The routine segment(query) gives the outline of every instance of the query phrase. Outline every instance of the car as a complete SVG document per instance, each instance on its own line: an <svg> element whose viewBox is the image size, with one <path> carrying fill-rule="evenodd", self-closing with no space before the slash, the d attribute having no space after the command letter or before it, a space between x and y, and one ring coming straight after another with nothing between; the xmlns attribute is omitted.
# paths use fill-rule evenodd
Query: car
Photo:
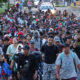
<svg viewBox="0 0 80 80"><path fill-rule="evenodd" d="M39 5L40 0L34 0L34 6L38 6L38 3Z"/></svg>
<svg viewBox="0 0 80 80"><path fill-rule="evenodd" d="M56 12L55 7L51 4L53 3L47 2L45 2L41 4L40 9L40 10L45 12L49 10L50 10L52 14L55 14Z"/></svg>

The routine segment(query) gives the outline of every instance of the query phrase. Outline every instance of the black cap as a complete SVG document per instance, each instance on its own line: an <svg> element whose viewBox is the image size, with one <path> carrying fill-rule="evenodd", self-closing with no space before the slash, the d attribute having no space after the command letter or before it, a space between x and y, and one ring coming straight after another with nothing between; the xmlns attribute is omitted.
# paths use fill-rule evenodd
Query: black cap
<svg viewBox="0 0 80 80"><path fill-rule="evenodd" d="M4 41L9 41L9 39L10 38L6 37L5 36Z"/></svg>
<svg viewBox="0 0 80 80"><path fill-rule="evenodd" d="M67 42L66 44L65 42L64 47L70 47L70 46Z"/></svg>
<svg viewBox="0 0 80 80"><path fill-rule="evenodd" d="M23 41L18 41L18 44L23 44Z"/></svg>
<svg viewBox="0 0 80 80"><path fill-rule="evenodd" d="M29 50L30 48L28 45L24 45L23 49L25 50Z"/></svg>

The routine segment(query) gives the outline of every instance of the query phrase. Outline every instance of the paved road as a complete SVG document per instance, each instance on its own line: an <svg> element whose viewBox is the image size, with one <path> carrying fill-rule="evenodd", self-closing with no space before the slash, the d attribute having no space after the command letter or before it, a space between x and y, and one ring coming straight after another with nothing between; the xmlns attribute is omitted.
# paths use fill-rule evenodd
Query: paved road
<svg viewBox="0 0 80 80"><path fill-rule="evenodd" d="M65 10L66 10L70 13L78 14L76 15L80 17L80 7L56 7L57 10L61 10L63 12Z"/></svg>
<svg viewBox="0 0 80 80"><path fill-rule="evenodd" d="M66 10L71 14L71 13L78 14L76 15L80 17L80 7L76 8L75 6L75 8L67 7L56 7L57 10L61 10L62 13L65 9ZM39 10L36 8L32 8L32 10L30 10L34 13Z"/></svg>

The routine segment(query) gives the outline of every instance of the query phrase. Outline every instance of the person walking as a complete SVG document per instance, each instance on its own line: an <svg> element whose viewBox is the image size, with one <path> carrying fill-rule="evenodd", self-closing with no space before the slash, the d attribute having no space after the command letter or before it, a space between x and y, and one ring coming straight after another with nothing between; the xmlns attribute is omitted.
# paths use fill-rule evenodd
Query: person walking
<svg viewBox="0 0 80 80"><path fill-rule="evenodd" d="M53 36L52 35L48 37L48 43L42 46L41 51L43 54L44 52L44 57L43 70L43 77L42 75L43 78L41 79L46 80L56 80L56 70L55 63L56 57L59 52L58 48L53 44Z"/></svg>
<svg viewBox="0 0 80 80"><path fill-rule="evenodd" d="M24 45L23 49L24 51L24 52L21 57L20 55L18 60L19 62L19 64L18 67L19 65L18 70L18 78L22 80L36 80L37 79L38 69L38 62L37 64L36 59L34 55L35 54L29 54L30 47L28 45Z"/></svg>
<svg viewBox="0 0 80 80"><path fill-rule="evenodd" d="M77 68L80 69L80 61L77 55L76 56L76 52L75 54L74 52L70 50L70 48L69 44L66 43L64 46L64 51L60 54L59 55L57 58L56 63L56 76L58 80L61 80L59 79L64 80L78 80L76 79L77 77Z"/></svg>

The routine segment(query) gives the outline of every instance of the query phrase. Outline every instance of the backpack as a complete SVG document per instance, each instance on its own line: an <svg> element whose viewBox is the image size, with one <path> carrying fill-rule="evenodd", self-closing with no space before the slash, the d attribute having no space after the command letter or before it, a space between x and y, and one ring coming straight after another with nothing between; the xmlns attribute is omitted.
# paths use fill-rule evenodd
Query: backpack
<svg viewBox="0 0 80 80"><path fill-rule="evenodd" d="M0 77L3 76L8 76L12 75L12 70L10 69L10 65L5 62L1 65L3 66L0 66Z"/></svg>
<svg viewBox="0 0 80 80"><path fill-rule="evenodd" d="M28 73L30 69L30 62L31 61L27 60L25 65L23 67L22 71L23 77L27 77L29 74Z"/></svg>
<svg viewBox="0 0 80 80"><path fill-rule="evenodd" d="M76 72L77 72L76 64L75 60L75 56L73 51L71 51L71 53L73 60ZM62 60L64 56L64 51L61 55L61 67L62 65Z"/></svg>
<svg viewBox="0 0 80 80"><path fill-rule="evenodd" d="M64 56L64 51L61 55L61 60L62 60ZM74 60L74 52L71 51L72 57Z"/></svg>

